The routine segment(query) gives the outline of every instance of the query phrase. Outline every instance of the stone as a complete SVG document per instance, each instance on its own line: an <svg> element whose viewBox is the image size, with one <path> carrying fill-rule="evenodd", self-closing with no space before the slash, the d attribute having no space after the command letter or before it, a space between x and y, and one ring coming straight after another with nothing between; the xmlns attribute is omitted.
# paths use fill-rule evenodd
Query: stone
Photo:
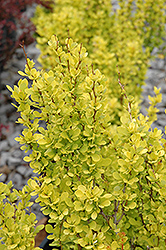
<svg viewBox="0 0 166 250"><path fill-rule="evenodd" d="M4 140L0 141L0 152L9 150L10 148L8 144L8 141L7 140Z"/></svg>
<svg viewBox="0 0 166 250"><path fill-rule="evenodd" d="M23 151L19 150L21 149L15 149L17 150L13 150L11 154L14 158L19 158L21 161L23 156Z"/></svg>
<svg viewBox="0 0 166 250"><path fill-rule="evenodd" d="M24 175L26 171L26 167L24 166L18 166L17 168L17 172L21 174L22 175Z"/></svg>
<svg viewBox="0 0 166 250"><path fill-rule="evenodd" d="M3 174L7 175L11 172L10 168L6 165L4 165L4 166L0 168L0 173Z"/></svg>
<svg viewBox="0 0 166 250"><path fill-rule="evenodd" d="M9 156L8 161L8 165L11 166L15 166L15 167L19 165L22 160L21 158L17 158L12 156Z"/></svg>
<svg viewBox="0 0 166 250"><path fill-rule="evenodd" d="M0 108L0 116L1 116L9 112L12 112L16 109L10 104L5 104L7 105L2 105Z"/></svg>
<svg viewBox="0 0 166 250"><path fill-rule="evenodd" d="M12 180L14 187L14 188L18 189L22 189L22 176L21 175L17 173L11 172L8 177L9 182L11 180Z"/></svg>
<svg viewBox="0 0 166 250"><path fill-rule="evenodd" d="M3 165L8 165L8 160L10 156L10 152L1 152L0 159L0 167L5 166Z"/></svg>
<svg viewBox="0 0 166 250"><path fill-rule="evenodd" d="M15 142L15 138L19 136L20 135L20 131L17 131L15 132L11 135L8 137L8 142L11 147L17 146L18 148L19 146L19 144L16 140Z"/></svg>
<svg viewBox="0 0 166 250"><path fill-rule="evenodd" d="M33 174L33 171L30 167L26 169L25 176L26 178L30 178Z"/></svg>
<svg viewBox="0 0 166 250"><path fill-rule="evenodd" d="M6 180L6 175L4 174L3 173L0 177L0 182L5 182Z"/></svg>
<svg viewBox="0 0 166 250"><path fill-rule="evenodd" d="M161 117L160 118L158 121L159 126L163 128L162 130L165 129L166 123L166 115L165 114L161 114L157 116Z"/></svg>

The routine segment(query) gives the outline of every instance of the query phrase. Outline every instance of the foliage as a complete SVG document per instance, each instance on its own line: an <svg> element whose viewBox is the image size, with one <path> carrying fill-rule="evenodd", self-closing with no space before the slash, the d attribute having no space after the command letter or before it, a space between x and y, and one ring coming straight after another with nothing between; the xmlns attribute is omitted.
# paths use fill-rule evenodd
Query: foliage
<svg viewBox="0 0 166 250"><path fill-rule="evenodd" d="M30 209L33 203L30 201L31 195L23 189L22 191L18 191L15 189L12 190L12 181L7 184L0 182L0 229L1 227L0 234L0 238L1 244L0 249L3 250L15 249L18 250L31 250L32 248L36 250L41 248L34 248L34 238L37 233L44 227L39 225L35 230L35 224L37 223L35 214L30 213Z"/></svg>
<svg viewBox="0 0 166 250"><path fill-rule="evenodd" d="M23 39L26 45L27 45L33 42L34 42L33 34L34 32L34 26L29 19L25 14L25 13L27 6L31 6L34 3L38 4L40 3L48 9L50 7L50 3L48 1L42 0L44 1L36 0L4 0L6 1L1 1L0 16L0 68L2 69L7 60L9 59L19 45L19 44ZM18 34L17 29L20 28L21 32L22 33Z"/></svg>
<svg viewBox="0 0 166 250"><path fill-rule="evenodd" d="M137 102L140 98L141 88L144 82L149 60L154 47L159 47L162 43L162 38L165 37L165 25L166 19L165 10L166 6L164 0L155 1L149 0L139 0L135 1L131 0L126 1L118 0L119 8L115 11L113 5L110 0L83 0L79 1L75 0L56 0L51 12L39 6L37 8L35 16L32 20L36 26L36 30L38 47L41 51L39 61L45 69L51 69L55 64L53 51L47 46L47 42L53 34L57 35L61 41L65 41L65 38L69 36L77 42L82 43L87 49L89 56L92 60L95 67L99 69L107 77L108 90L108 94L110 98L110 111L112 124L118 124L123 111L123 107L124 99L121 95L121 90L119 86L115 84L117 80L117 64L121 75L121 79L128 95L134 95Z"/></svg>
<svg viewBox="0 0 166 250"><path fill-rule="evenodd" d="M161 131L156 128L153 131L150 127L155 118L155 104L162 99L158 89L154 88L155 96L150 98L152 105L149 110L150 118L139 113L133 98L127 95L119 78L119 83L123 92L125 108L121 117L121 124L114 130L110 121L109 108L105 78L98 69L94 69L83 45L75 43L70 37L66 39L65 46L61 46L57 37L52 35L49 45L54 53L55 67L48 71L34 69L34 61L26 57L27 61L24 72L19 72L23 77L14 88L8 87L18 104L17 108L21 116L17 121L26 127L16 140L23 145L21 149L27 151L31 150L31 154L24 158L36 172L40 174L39 178L30 179L23 192L38 196L37 201L42 207L43 214L49 215L49 224L45 227L53 241L51 245L65 249L73 249L77 250L84 249L109 249L113 250L118 249L156 249L165 249L166 235L165 217L166 209L166 172L165 168L166 160L166 142L162 137ZM27 77L32 80L32 84L28 85Z"/></svg>

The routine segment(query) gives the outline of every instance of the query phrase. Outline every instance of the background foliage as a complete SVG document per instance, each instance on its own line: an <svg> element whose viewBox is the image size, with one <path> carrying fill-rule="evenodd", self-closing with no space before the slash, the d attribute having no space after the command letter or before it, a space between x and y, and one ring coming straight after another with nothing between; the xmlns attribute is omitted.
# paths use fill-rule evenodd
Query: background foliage
<svg viewBox="0 0 166 250"><path fill-rule="evenodd" d="M45 69L51 69L55 62L52 50L46 45L52 34L56 34L60 40L65 41L65 38L69 36L77 42L82 43L87 49L89 56L92 60L95 67L99 68L106 77L108 86L108 92L110 99L110 111L112 115L111 119L114 124L118 124L123 110L123 98L120 87L116 84L117 80L117 64L121 75L121 79L128 95L135 95L136 101L140 101L141 88L144 82L149 60L151 57L151 53L155 47L159 47L162 43L165 32L165 26L166 18L165 11L166 5L164 0L155 1L147 0L146 1L140 0L135 1L131 0L126 1L118 0L119 8L115 10L113 5L110 0L83 0L79 1L75 0L55 0L51 12L39 6L33 19L36 29L38 48L42 51L39 60Z"/></svg>
<svg viewBox="0 0 166 250"><path fill-rule="evenodd" d="M38 4L42 4L46 9L50 8L50 2L52 1L45 1L47 0L42 1L38 0L33 1L31 0L1 0L0 3L1 6L0 11L0 70L2 71L5 64L10 58L13 54L16 49L23 40L24 40L25 45L27 45L31 43L35 40L33 36L35 30L34 26L25 13L26 13L27 6L28 7L35 3ZM18 32L18 29L21 30L21 33Z"/></svg>

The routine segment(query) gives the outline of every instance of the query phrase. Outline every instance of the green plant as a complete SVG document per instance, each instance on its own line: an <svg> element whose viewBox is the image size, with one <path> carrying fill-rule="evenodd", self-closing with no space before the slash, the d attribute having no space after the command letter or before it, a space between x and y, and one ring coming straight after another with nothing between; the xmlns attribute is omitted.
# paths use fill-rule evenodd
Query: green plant
<svg viewBox="0 0 166 250"><path fill-rule="evenodd" d="M112 123L118 124L123 111L124 98L121 94L121 90L119 86L115 84L117 80L117 71L116 66L118 65L121 76L121 80L124 84L127 95L134 95L136 101L140 102L140 96L144 82L149 60L152 52L155 47L159 47L162 43L162 38L165 37L165 24L166 20L165 9L166 5L164 0L155 1L149 0L139 0L135 1L131 0L126 1L122 0L118 0L119 8L114 12L111 0L83 0L79 1L75 0L55 0L51 12L39 6L37 8L35 16L33 19L36 29L38 47L41 51L39 61L44 69L51 69L55 64L53 51L47 46L47 42L53 34L57 35L61 41L65 41L65 38L69 36L77 42L82 43L87 49L89 56L92 60L95 68L96 67L106 76L108 87L107 93L110 99L110 115Z"/></svg>
<svg viewBox="0 0 166 250"><path fill-rule="evenodd" d="M16 140L23 145L21 149L27 151L31 149L32 153L24 158L39 176L29 180L24 192L32 195L39 195L35 202L39 202L45 215L49 215L49 224L45 228L53 241L51 245L65 249L73 249L77 250L84 249L121 249L125 250L130 249L166 249L166 231L165 221L166 205L166 178L165 163L166 142L162 137L161 131L156 128L153 131L150 127L154 120L156 111L155 104L162 100L159 90L155 88L155 96L150 98L153 106L149 110L150 118L139 113L133 98L127 95L119 76L119 84L122 90L125 108L121 117L121 123L115 131L110 121L109 108L105 78L98 69L94 69L83 45L75 43L71 38L67 38L64 47L61 46L56 36L52 36L49 45L54 52L55 67L47 72L35 69L33 61L26 57L27 62L25 68L25 72L19 72L23 77L14 88L8 87L18 104L17 108L21 116L17 121L26 127ZM33 85L29 86L26 77L32 80Z"/></svg>
<svg viewBox="0 0 166 250"><path fill-rule="evenodd" d="M17 189L12 189L12 181L7 184L0 182L0 239L1 243L0 248L2 250L7 250L11 249L22 250L41 249L37 247L34 249L34 238L37 233L43 228L43 224L35 228L37 222L35 214L31 213L31 207L34 203L30 202L31 194L25 191L25 187L20 191L15 190Z"/></svg>

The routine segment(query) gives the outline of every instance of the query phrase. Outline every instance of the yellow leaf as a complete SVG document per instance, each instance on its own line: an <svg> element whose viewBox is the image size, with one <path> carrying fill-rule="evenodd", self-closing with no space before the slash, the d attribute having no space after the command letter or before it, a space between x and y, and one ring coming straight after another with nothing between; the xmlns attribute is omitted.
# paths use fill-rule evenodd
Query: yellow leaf
<svg viewBox="0 0 166 250"><path fill-rule="evenodd" d="M98 162L100 159L100 155L96 154L92 155L92 158L94 162Z"/></svg>
<svg viewBox="0 0 166 250"><path fill-rule="evenodd" d="M91 214L91 217L94 221L97 217L97 212L95 211Z"/></svg>
<svg viewBox="0 0 166 250"><path fill-rule="evenodd" d="M111 250L116 250L119 246L117 242L118 241L113 241L111 245Z"/></svg>
<svg viewBox="0 0 166 250"><path fill-rule="evenodd" d="M128 206L128 208L133 209L136 207L136 203L135 202L131 202Z"/></svg>
<svg viewBox="0 0 166 250"><path fill-rule="evenodd" d="M79 185L78 188L78 190L80 190L84 193L86 191L86 187L82 185Z"/></svg>
<svg viewBox="0 0 166 250"><path fill-rule="evenodd" d="M33 160L31 159L33 158L26 156L22 159L26 162L29 162Z"/></svg>

